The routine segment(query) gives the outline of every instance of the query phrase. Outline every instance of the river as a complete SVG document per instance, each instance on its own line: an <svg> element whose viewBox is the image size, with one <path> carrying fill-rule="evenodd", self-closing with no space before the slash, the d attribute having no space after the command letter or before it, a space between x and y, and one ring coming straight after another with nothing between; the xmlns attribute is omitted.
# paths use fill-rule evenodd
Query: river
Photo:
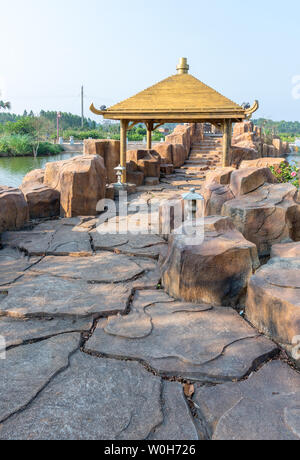
<svg viewBox="0 0 300 460"><path fill-rule="evenodd" d="M63 154L52 156L40 157L36 158L30 157L14 157L4 158L0 157L0 185L3 185L15 187L19 187L21 184L24 176L30 171L36 169L43 169L48 161L49 162L64 160L68 159L72 157L80 155L79 153L61 153ZM287 157L290 162L296 162L300 168L300 152L294 152Z"/></svg>

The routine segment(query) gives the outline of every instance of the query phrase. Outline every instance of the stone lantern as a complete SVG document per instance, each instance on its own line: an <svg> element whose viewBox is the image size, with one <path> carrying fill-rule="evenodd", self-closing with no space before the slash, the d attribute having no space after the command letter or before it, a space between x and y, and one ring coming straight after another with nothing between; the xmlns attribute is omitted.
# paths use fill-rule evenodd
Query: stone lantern
<svg viewBox="0 0 300 460"><path fill-rule="evenodd" d="M190 191L182 196L184 201L188 203L187 207L188 211L188 221L195 221L197 217L198 201L201 201L202 205L204 204L204 197L201 195L197 193L195 188L191 188Z"/></svg>

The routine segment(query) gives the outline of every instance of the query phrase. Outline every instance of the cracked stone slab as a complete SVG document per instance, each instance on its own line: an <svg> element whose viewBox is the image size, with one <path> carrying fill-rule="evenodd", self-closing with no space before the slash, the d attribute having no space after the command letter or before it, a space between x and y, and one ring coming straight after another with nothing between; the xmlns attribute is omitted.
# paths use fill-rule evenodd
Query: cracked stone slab
<svg viewBox="0 0 300 460"><path fill-rule="evenodd" d="M70 355L79 348L80 334L67 334L51 338L45 341L13 348L6 353L6 359L0 361L0 369L1 373L0 386L0 423L12 415L26 407L50 381L59 372L65 369L68 365ZM3 425L0 424L0 439L2 436Z"/></svg>
<svg viewBox="0 0 300 460"><path fill-rule="evenodd" d="M52 255L63 256L73 255L82 256L87 256L92 254L91 244L89 235L87 231L77 231L70 227L64 225L55 232L48 248L46 254Z"/></svg>
<svg viewBox="0 0 300 460"><path fill-rule="evenodd" d="M148 336L152 330L151 316L145 312L146 307L159 302L174 302L174 300L162 291L157 290L155 291L148 290L150 291L139 291L135 293L131 307L131 314L122 319L120 316L116 317L110 317L105 328L105 333L112 335L127 338L142 338Z"/></svg>
<svg viewBox="0 0 300 460"><path fill-rule="evenodd" d="M78 319L76 318L72 319L52 318L47 320L43 319L43 320L34 319L22 320L6 317L0 317L0 336L4 337L5 341L6 349L24 344L29 342L48 338L65 333L78 332L85 332L90 330L93 325L93 321L88 319Z"/></svg>
<svg viewBox="0 0 300 460"><path fill-rule="evenodd" d="M109 318L100 321L93 335L86 344L86 350L109 357L127 358L144 362L162 376L175 377L198 381L215 383L241 379L263 362L276 354L277 349L273 342L261 336L231 308L191 304L180 302L157 303L144 309L145 315L151 318L151 332L148 319L141 315L138 320L135 311L123 318L119 317L117 322ZM110 323L114 326L116 336L106 332ZM135 315L135 321L131 321L131 315ZM145 336L141 333L145 330Z"/></svg>
<svg viewBox="0 0 300 460"><path fill-rule="evenodd" d="M39 317L85 317L90 316L94 317L105 316L118 313L125 313L128 307L132 292L132 287L121 284L89 284L81 280L73 280L60 278L46 274L33 274L25 276L8 289L8 294L0 303L0 315L22 318Z"/></svg>
<svg viewBox="0 0 300 460"><path fill-rule="evenodd" d="M2 242L4 245L24 251L32 256L41 256L49 254L60 255L69 255L86 256L92 254L92 250L89 235L87 231L76 231L69 225L60 224L52 225L44 223L38 226L34 229L30 231L14 232L7 232L2 235Z"/></svg>
<svg viewBox="0 0 300 460"><path fill-rule="evenodd" d="M145 440L153 430L163 422L163 417L160 398L162 381L149 373L139 364L98 358L78 352L72 356L69 367L52 380L27 409L0 425L0 439L5 440L41 440Z"/></svg>
<svg viewBox="0 0 300 460"><path fill-rule="evenodd" d="M51 243L53 236L53 231L37 231L33 230L31 231L8 232L2 233L2 244L8 246L12 248L16 248L27 253L31 256L41 256L45 255Z"/></svg>
<svg viewBox="0 0 300 460"><path fill-rule="evenodd" d="M136 234L134 235L130 233L122 234L104 234L96 230L90 233L92 237L95 250L107 249L111 249L118 253L136 256L158 258L160 254L162 246L166 244L165 240L156 235L146 234Z"/></svg>
<svg viewBox="0 0 300 460"><path fill-rule="evenodd" d="M23 272L25 271L39 260L38 258L32 258L30 259L23 254L18 251L11 248L7 248L0 251L0 286L12 283L25 273Z"/></svg>
<svg viewBox="0 0 300 460"><path fill-rule="evenodd" d="M193 420L193 417L184 396L183 387L178 383L164 382L162 397L163 403L163 412L164 418L163 423L154 430L147 440L164 441L171 441L200 440Z"/></svg>
<svg viewBox="0 0 300 460"><path fill-rule="evenodd" d="M246 380L238 383L229 383L212 387L197 388L194 397L194 401L198 408L199 416L206 423L210 436L214 440L300 440L300 374L281 361L273 361L268 363Z"/></svg>
<svg viewBox="0 0 300 460"><path fill-rule="evenodd" d="M161 275L160 270L158 264L154 259L148 258L142 259L135 257L134 261L145 271L143 275L131 283L132 287L137 290L143 290L147 289L156 290L160 284L161 279Z"/></svg>
<svg viewBox="0 0 300 460"><path fill-rule="evenodd" d="M78 258L68 257L50 256L43 259L40 263L33 267L31 271L50 274L55 276L88 281L96 283L117 283L131 280L144 273L144 269L142 268L129 258L123 255L118 255L108 252L102 252L94 256Z"/></svg>

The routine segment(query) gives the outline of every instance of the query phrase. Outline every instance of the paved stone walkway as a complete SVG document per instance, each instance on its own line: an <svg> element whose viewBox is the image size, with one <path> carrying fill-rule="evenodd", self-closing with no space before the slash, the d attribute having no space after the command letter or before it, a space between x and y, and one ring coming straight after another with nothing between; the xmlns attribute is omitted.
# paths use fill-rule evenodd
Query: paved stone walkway
<svg viewBox="0 0 300 460"><path fill-rule="evenodd" d="M7 346L6 359L0 361L0 439L57 439L164 440L245 439L300 439L300 374L284 361L277 346L249 325L237 312L230 308L190 304L171 298L161 289L158 262L160 252L165 250L166 242L157 235L104 235L95 230L97 221L92 217L46 221L21 232L8 232L2 235L2 248L0 252L0 335L5 337ZM157 216L159 202L198 183L196 178L174 175L156 187L143 187L130 197L132 211L129 218L140 216L138 204L153 199L153 216Z"/></svg>

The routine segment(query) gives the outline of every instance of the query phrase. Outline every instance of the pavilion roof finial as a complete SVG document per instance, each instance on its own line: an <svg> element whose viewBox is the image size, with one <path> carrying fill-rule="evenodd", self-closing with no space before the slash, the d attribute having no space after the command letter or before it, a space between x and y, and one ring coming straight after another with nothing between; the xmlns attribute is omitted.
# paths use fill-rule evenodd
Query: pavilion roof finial
<svg viewBox="0 0 300 460"><path fill-rule="evenodd" d="M179 63L177 66L177 70L178 74L188 74L189 68L189 66L187 62L187 58L180 58Z"/></svg>

